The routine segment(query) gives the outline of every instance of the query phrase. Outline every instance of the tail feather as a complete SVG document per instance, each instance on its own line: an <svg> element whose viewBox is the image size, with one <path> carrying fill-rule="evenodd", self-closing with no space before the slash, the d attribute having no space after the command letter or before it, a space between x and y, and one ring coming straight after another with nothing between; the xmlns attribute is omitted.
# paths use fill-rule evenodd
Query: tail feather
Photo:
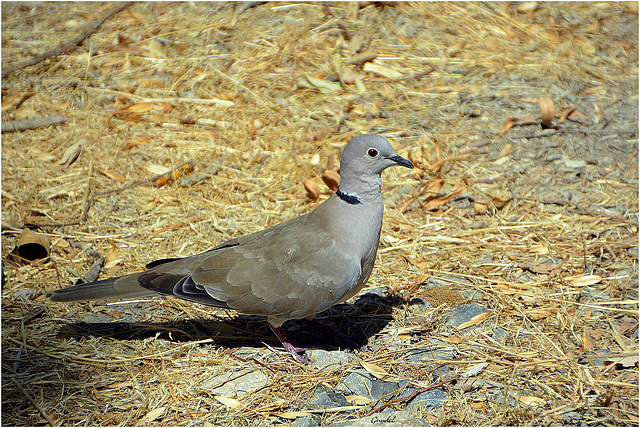
<svg viewBox="0 0 640 428"><path fill-rule="evenodd" d="M50 301L64 302L98 300L114 300L126 298L132 298L156 295L158 294L137 284L137 274L122 277L112 278L98 281L90 283L77 285L54 291L50 297Z"/></svg>

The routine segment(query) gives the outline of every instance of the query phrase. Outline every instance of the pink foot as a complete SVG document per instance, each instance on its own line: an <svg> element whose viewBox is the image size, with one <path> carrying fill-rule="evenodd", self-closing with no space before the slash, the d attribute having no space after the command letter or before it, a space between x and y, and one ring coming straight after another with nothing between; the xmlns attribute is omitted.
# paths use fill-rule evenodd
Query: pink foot
<svg viewBox="0 0 640 428"><path fill-rule="evenodd" d="M269 323L268 324L269 326L274 333L280 341L283 346L292 356L298 363L306 364L310 362L305 356L300 354L308 350L307 348L303 348L297 347L291 344L286 334L283 329L279 327L275 327Z"/></svg>

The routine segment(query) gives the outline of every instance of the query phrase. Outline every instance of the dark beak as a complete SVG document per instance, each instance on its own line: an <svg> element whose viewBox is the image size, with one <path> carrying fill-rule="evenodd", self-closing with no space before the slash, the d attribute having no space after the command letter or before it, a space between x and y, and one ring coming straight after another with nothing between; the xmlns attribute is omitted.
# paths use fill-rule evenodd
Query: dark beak
<svg viewBox="0 0 640 428"><path fill-rule="evenodd" d="M394 162L398 165L403 166L407 168L412 169L414 168L414 165L408 160L398 155L395 155L388 158Z"/></svg>

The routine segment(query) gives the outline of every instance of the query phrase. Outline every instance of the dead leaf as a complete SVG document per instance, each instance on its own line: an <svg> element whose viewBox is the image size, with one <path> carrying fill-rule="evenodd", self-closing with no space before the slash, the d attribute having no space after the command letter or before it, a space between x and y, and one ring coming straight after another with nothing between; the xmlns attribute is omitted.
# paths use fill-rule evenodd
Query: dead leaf
<svg viewBox="0 0 640 428"><path fill-rule="evenodd" d="M391 375L382 368L374 364L363 361L361 361L361 364L365 370L374 376L382 380L386 378L392 377Z"/></svg>
<svg viewBox="0 0 640 428"><path fill-rule="evenodd" d="M505 121L502 125L502 127L498 132L498 134L503 134L512 128L518 121L515 117L511 117Z"/></svg>
<svg viewBox="0 0 640 428"><path fill-rule="evenodd" d="M61 165L67 167L74 163L78 158L82 150L82 143L76 143L76 144L68 148L63 155L59 163Z"/></svg>
<svg viewBox="0 0 640 428"><path fill-rule="evenodd" d="M351 39L347 42L347 46L351 52L356 53L357 53L361 50L364 45L365 39L364 35L360 33L356 33L351 36Z"/></svg>
<svg viewBox="0 0 640 428"><path fill-rule="evenodd" d="M234 100L238 98L238 93L234 91L228 91L226 92L225 92L218 94L218 98L222 99L223 100L230 101Z"/></svg>
<svg viewBox="0 0 640 428"><path fill-rule="evenodd" d="M599 283L602 279L602 277L598 275L583 275L577 276L567 278L567 282L572 285L576 287L581 287L590 286Z"/></svg>
<svg viewBox="0 0 640 428"><path fill-rule="evenodd" d="M461 344L464 340L458 336L433 336L436 338L441 341L448 342L448 343Z"/></svg>
<svg viewBox="0 0 640 428"><path fill-rule="evenodd" d="M354 84L361 76L355 71L347 67L343 67L340 71L340 77L345 84Z"/></svg>
<svg viewBox="0 0 640 428"><path fill-rule="evenodd" d="M139 426L148 426L150 422L151 422L162 416L166 412L167 406L163 406L158 408L157 408L150 411L143 417L138 421L136 425Z"/></svg>
<svg viewBox="0 0 640 428"><path fill-rule="evenodd" d="M628 368L637 367L639 362L638 355L631 355L633 356L621 357L618 359L614 359L611 361L615 364L622 366L622 368Z"/></svg>
<svg viewBox="0 0 640 428"><path fill-rule="evenodd" d="M233 409L237 409L242 407L245 405L244 404L237 400L232 398L225 397L225 396L218 395L213 397L221 403Z"/></svg>
<svg viewBox="0 0 640 428"><path fill-rule="evenodd" d="M259 129L264 126L263 125L262 121L258 118L253 118L248 121L247 128L247 130L248 134L252 137L254 137L258 129Z"/></svg>
<svg viewBox="0 0 640 428"><path fill-rule="evenodd" d="M170 169L164 166L155 164L150 164L142 167L145 169L155 175L159 175L167 173Z"/></svg>
<svg viewBox="0 0 640 428"><path fill-rule="evenodd" d="M152 141L152 137L150 136L138 136L133 138L122 143L121 148L121 150L126 151L140 144L146 143L147 142Z"/></svg>
<svg viewBox="0 0 640 428"><path fill-rule="evenodd" d="M592 342L590 338L588 328L584 327L583 330L582 341L582 345L585 352L591 350L593 346Z"/></svg>
<svg viewBox="0 0 640 428"><path fill-rule="evenodd" d="M541 405L545 403L545 400L541 398L533 396L523 396L513 395L513 397L524 404L531 406L537 406Z"/></svg>
<svg viewBox="0 0 640 428"><path fill-rule="evenodd" d="M527 13L535 11L537 7L537 2L533 1L525 1L527 2L518 3L517 7L516 8L517 11L523 13Z"/></svg>
<svg viewBox="0 0 640 428"><path fill-rule="evenodd" d="M450 194L444 197L431 199L427 203L422 206L423 210L428 211L432 211L437 208L444 204L451 199L460 194L466 190L466 186L463 186L457 183L452 190Z"/></svg>
<svg viewBox="0 0 640 428"><path fill-rule="evenodd" d="M322 93L329 93L340 90L342 87L339 82L334 82L323 79L317 78L309 75L305 75L300 77L296 83L296 88L305 88L318 90Z"/></svg>
<svg viewBox="0 0 640 428"><path fill-rule="evenodd" d="M347 64L356 65L360 64L367 63L374 60L377 56L376 52L372 50L367 50L356 55L347 60Z"/></svg>
<svg viewBox="0 0 640 428"><path fill-rule="evenodd" d="M317 183L312 179L309 179L304 182L304 187L307 192L308 197L314 201L318 200L320 193L320 189Z"/></svg>
<svg viewBox="0 0 640 428"><path fill-rule="evenodd" d="M553 314L552 313L552 312L548 310L544 309L528 309L525 314L526 314L527 318L534 321L547 318L548 317Z"/></svg>
<svg viewBox="0 0 640 428"><path fill-rule="evenodd" d="M326 169L329 170L333 170L334 168L334 157L333 155L329 155L327 159L327 165Z"/></svg>
<svg viewBox="0 0 640 428"><path fill-rule="evenodd" d="M347 395L345 397L350 404L355 405L366 405L370 404L372 400L367 397L362 396L358 395Z"/></svg>
<svg viewBox="0 0 640 428"><path fill-rule="evenodd" d="M588 117L583 113L578 110L575 110L569 114L569 117L573 117L579 120L586 121L588 120Z"/></svg>
<svg viewBox="0 0 640 428"><path fill-rule="evenodd" d="M579 92L584 95L595 95L604 96L608 93L607 92L606 88L603 86L597 86L593 87L589 87L584 89L583 90Z"/></svg>
<svg viewBox="0 0 640 428"><path fill-rule="evenodd" d="M333 191L335 191L339 188L340 182L340 174L335 171L330 170L326 170L322 175L322 179L327 187Z"/></svg>
<svg viewBox="0 0 640 428"><path fill-rule="evenodd" d="M576 111L576 107L571 107L569 108L565 108L558 112L556 112L556 116L558 117L558 123L561 124L565 122L569 115L570 115Z"/></svg>
<svg viewBox="0 0 640 428"><path fill-rule="evenodd" d="M464 41L460 41L451 46L446 49L446 53L449 57L453 57L457 55L459 53L465 48L467 43Z"/></svg>
<svg viewBox="0 0 640 428"><path fill-rule="evenodd" d="M98 172L113 180L119 181L121 182L125 181L125 176L117 172L99 169Z"/></svg>
<svg viewBox="0 0 640 428"><path fill-rule="evenodd" d="M160 187L170 182L174 182L184 174L191 172L193 166L189 164L185 164L180 167L173 170L169 173L164 174L156 179L156 184Z"/></svg>
<svg viewBox="0 0 640 428"><path fill-rule="evenodd" d="M444 197L442 198L435 198L430 200L425 204L422 206L423 210L428 211L432 211L438 208L442 205L446 203L449 199L448 197Z"/></svg>
<svg viewBox="0 0 640 428"><path fill-rule="evenodd" d="M7 95L2 98L1 106L1 110L3 113L13 107L13 105L19 101L21 97L20 93L17 89L13 88L12 88Z"/></svg>
<svg viewBox="0 0 640 428"><path fill-rule="evenodd" d="M412 265L417 267L421 269L425 269L426 268L428 264L426 260L419 258L421 259L411 257L404 255L400 255L398 256Z"/></svg>
<svg viewBox="0 0 640 428"><path fill-rule="evenodd" d="M434 139L435 157L435 162L437 163L441 161L442 159L442 153L441 146L438 139Z"/></svg>
<svg viewBox="0 0 640 428"><path fill-rule="evenodd" d="M505 207L508 203L512 201L512 198L508 198L503 200L496 197L492 197L491 201L495 207L495 208L499 210Z"/></svg>
<svg viewBox="0 0 640 428"><path fill-rule="evenodd" d="M311 413L303 411L292 411L290 412L286 412L277 414L276 416L287 419L296 419L301 417L310 416L311 416Z"/></svg>
<svg viewBox="0 0 640 428"><path fill-rule="evenodd" d="M474 376L478 374L488 366L488 362L483 362L475 365L466 370L462 375L462 377L469 377Z"/></svg>
<svg viewBox="0 0 640 428"><path fill-rule="evenodd" d="M547 246L543 244L533 244L530 249L533 253L540 255L544 255L549 254L550 250L549 250L548 246Z"/></svg>
<svg viewBox="0 0 640 428"><path fill-rule="evenodd" d="M403 76L403 74L388 67L377 64L367 62L363 67L363 71L369 72L391 79L397 79Z"/></svg>
<svg viewBox="0 0 640 428"><path fill-rule="evenodd" d="M488 316L492 314L491 310L477 315L473 317L468 321L461 324L456 327L457 330L461 330L468 327L479 324L480 323L485 320Z"/></svg>
<svg viewBox="0 0 640 428"><path fill-rule="evenodd" d="M445 182L443 178L437 177L439 178L430 179L425 188L425 193L437 194L440 190Z"/></svg>
<svg viewBox="0 0 640 428"><path fill-rule="evenodd" d="M555 271L561 267L561 263L544 263L529 262L520 264L519 263L519 267L525 270L528 270L534 273L547 274L551 273Z"/></svg>
<svg viewBox="0 0 640 428"><path fill-rule="evenodd" d="M512 145L511 143L507 143L502 149L498 156L498 158L505 156L510 153L512 149Z"/></svg>
<svg viewBox="0 0 640 428"><path fill-rule="evenodd" d="M71 246L71 244L69 242L62 238L59 238L52 244L59 248L65 249L69 249Z"/></svg>
<svg viewBox="0 0 640 428"><path fill-rule="evenodd" d="M623 351L626 352L632 349L633 346L630 339L626 337L621 335L615 327L610 319L607 320L611 328L610 331L613 338ZM637 353L637 348L636 351Z"/></svg>
<svg viewBox="0 0 640 428"><path fill-rule="evenodd" d="M122 262L122 258L119 258L118 255L117 248L114 243L108 251L106 257L105 255L105 260L103 268L106 270L106 269L110 269L116 266L121 262Z"/></svg>
<svg viewBox="0 0 640 428"><path fill-rule="evenodd" d="M117 116L127 114L132 114L130 113L137 114L144 113L150 111L154 108L154 103L136 103L120 109L113 114Z"/></svg>
<svg viewBox="0 0 640 428"><path fill-rule="evenodd" d="M488 204L477 202L473 201L475 202L472 203L474 211L475 214L479 214L487 210L488 208Z"/></svg>
<svg viewBox="0 0 640 428"><path fill-rule="evenodd" d="M543 97L539 99L543 129L544 128L550 128L554 125L552 124L555 113L554 105L552 99L548 97Z"/></svg>
<svg viewBox="0 0 640 428"><path fill-rule="evenodd" d="M56 157L49 153L45 153L41 151L36 148L32 148L29 153L36 159L40 161L51 161L55 159L55 158Z"/></svg>

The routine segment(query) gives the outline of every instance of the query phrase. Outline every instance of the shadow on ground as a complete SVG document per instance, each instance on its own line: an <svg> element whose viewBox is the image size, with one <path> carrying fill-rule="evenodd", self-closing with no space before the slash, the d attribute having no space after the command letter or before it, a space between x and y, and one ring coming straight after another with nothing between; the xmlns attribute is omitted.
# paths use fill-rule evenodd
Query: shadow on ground
<svg viewBox="0 0 640 428"><path fill-rule="evenodd" d="M60 329L58 336L64 338L102 337L117 340L136 340L156 337L175 342L184 342L202 340L212 338L215 345L229 348L250 347L262 347L266 343L279 346L278 340L269 329L265 317L249 316L240 314L235 318L222 320L213 314L211 318L196 318L172 322L144 323L117 321L107 322L78 322L65 325ZM369 339L384 329L392 319L392 308L405 302L396 296L381 296L367 292L354 303L337 305L315 317L324 324L336 329L351 339L357 347L365 346ZM294 320L285 323L284 328L293 344L304 347L326 349L337 349L329 338L315 330L302 320Z"/></svg>

